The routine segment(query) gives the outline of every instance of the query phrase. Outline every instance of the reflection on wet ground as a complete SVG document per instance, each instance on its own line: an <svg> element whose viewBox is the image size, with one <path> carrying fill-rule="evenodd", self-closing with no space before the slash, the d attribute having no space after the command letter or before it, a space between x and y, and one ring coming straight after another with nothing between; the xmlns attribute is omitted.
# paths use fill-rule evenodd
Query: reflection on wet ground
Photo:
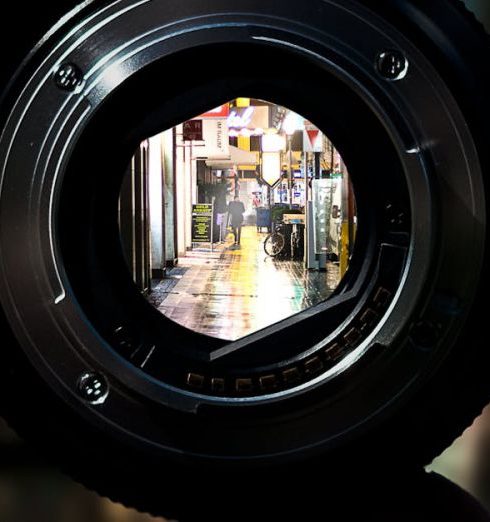
<svg viewBox="0 0 490 522"><path fill-rule="evenodd" d="M339 267L331 263L324 272L305 270L303 261L289 261L272 259L265 254L263 244L266 234L257 233L256 227L243 227L241 248L234 248L232 236L216 252L192 251L187 257L179 259L179 267L171 271L166 279L156 287L150 300L165 316L186 327L207 335L231 340L235 340L280 321L327 299L339 284Z"/></svg>

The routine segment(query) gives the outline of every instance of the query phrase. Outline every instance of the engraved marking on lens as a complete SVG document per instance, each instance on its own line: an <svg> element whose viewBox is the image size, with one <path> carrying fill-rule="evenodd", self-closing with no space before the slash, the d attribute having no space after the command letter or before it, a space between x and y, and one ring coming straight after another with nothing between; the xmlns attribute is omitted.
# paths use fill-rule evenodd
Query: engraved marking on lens
<svg viewBox="0 0 490 522"><path fill-rule="evenodd" d="M143 369L150 359L154 352L156 348L156 347L154 344L149 350L147 355L144 360L140 366Z"/></svg>
<svg viewBox="0 0 490 522"><path fill-rule="evenodd" d="M114 335L116 342L120 348L130 350L133 348L132 344L127 338L125 332L125 328L122 326L118 326L114 331ZM132 354L131 357L132 357L136 354Z"/></svg>
<svg viewBox="0 0 490 522"><path fill-rule="evenodd" d="M140 352L144 346L145 345L141 344L137 346L137 347L132 353L130 357L132 359L134 359ZM132 344L128 343L128 347L131 347L131 345Z"/></svg>

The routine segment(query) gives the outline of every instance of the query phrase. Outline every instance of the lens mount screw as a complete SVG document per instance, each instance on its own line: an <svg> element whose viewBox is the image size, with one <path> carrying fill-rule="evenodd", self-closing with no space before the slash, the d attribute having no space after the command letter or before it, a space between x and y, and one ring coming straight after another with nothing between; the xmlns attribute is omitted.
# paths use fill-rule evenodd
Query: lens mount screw
<svg viewBox="0 0 490 522"><path fill-rule="evenodd" d="M379 74L385 79L391 81L397 81L403 79L406 75L408 70L409 64L407 59L403 53L397 50L387 50L379 53L376 60L376 67Z"/></svg>
<svg viewBox="0 0 490 522"><path fill-rule="evenodd" d="M80 68L76 65L72 63L65 63L60 66L57 70L54 75L54 79L55 83L59 89L69 92L73 92L82 85L84 81L84 77L83 73Z"/></svg>
<svg viewBox="0 0 490 522"><path fill-rule="evenodd" d="M433 323L426 320L421 320L413 326L410 334L410 338L413 344L424 351L430 350L436 346L440 337L440 329Z"/></svg>
<svg viewBox="0 0 490 522"><path fill-rule="evenodd" d="M78 382L77 391L81 398L93 405L99 405L105 402L109 393L109 386L104 376L103 375L95 373L88 372L81 375Z"/></svg>

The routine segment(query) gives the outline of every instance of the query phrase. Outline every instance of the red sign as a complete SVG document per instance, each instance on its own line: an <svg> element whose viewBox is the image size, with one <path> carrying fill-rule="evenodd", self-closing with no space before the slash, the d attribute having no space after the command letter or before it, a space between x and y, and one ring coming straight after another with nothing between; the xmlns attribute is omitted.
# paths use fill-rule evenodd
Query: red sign
<svg viewBox="0 0 490 522"><path fill-rule="evenodd" d="M306 131L310 141L312 147L314 147L319 134L319 130L308 130Z"/></svg>
<svg viewBox="0 0 490 522"><path fill-rule="evenodd" d="M229 114L229 104L227 103L222 105L199 116L201 118L227 118Z"/></svg>
<svg viewBox="0 0 490 522"><path fill-rule="evenodd" d="M190 120L183 123L183 141L203 141L203 120Z"/></svg>

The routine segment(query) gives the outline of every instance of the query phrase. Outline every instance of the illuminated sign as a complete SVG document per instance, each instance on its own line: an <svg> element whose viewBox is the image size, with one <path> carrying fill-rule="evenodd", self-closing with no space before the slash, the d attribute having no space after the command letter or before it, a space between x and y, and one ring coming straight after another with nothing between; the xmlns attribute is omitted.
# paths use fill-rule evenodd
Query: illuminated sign
<svg viewBox="0 0 490 522"><path fill-rule="evenodd" d="M266 152L262 154L262 180L272 187L281 179L281 167L280 152Z"/></svg>
<svg viewBox="0 0 490 522"><path fill-rule="evenodd" d="M241 132L242 130L247 129L251 131L253 135L260 135L264 133L264 129L270 128L270 111L268 106L251 106L244 108L233 108L230 112L227 121L228 128Z"/></svg>
<svg viewBox="0 0 490 522"><path fill-rule="evenodd" d="M245 128L249 126L252 121L252 119L254 112L254 107L248 107L240 114L238 110L232 110L228 117L227 123L229 128Z"/></svg>
<svg viewBox="0 0 490 522"><path fill-rule="evenodd" d="M213 217L213 204L194 204L192 207L192 243L212 243L212 231L213 225L212 221Z"/></svg>
<svg viewBox="0 0 490 522"><path fill-rule="evenodd" d="M261 139L262 147L262 152L278 152L286 150L286 140L284 135L274 134L264 134Z"/></svg>

